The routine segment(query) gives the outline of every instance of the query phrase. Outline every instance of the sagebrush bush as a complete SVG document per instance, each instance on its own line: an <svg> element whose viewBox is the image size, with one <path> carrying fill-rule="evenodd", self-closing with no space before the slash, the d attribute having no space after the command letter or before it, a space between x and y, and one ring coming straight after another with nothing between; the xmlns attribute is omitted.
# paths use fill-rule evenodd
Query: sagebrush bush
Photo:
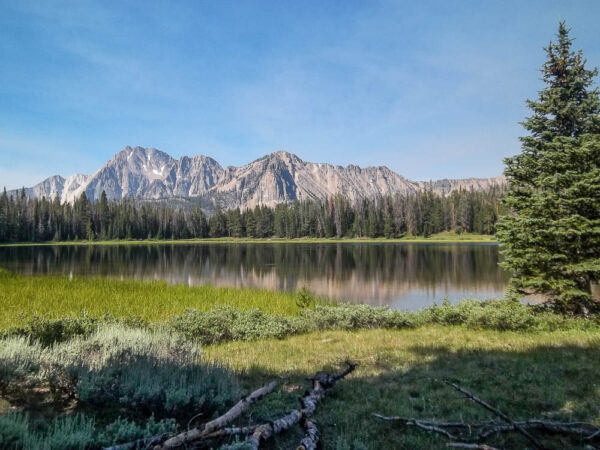
<svg viewBox="0 0 600 450"><path fill-rule="evenodd" d="M54 344L66 341L78 336L88 336L98 329L98 326L102 324L120 324L128 327L141 328L151 327L150 325L139 317L117 318L109 314L105 314L100 317L93 317L84 312L78 316L72 316L61 318L54 318L34 315L27 320L24 325L17 327L12 327L0 332L0 338L14 336L24 336L28 338L32 341L36 341L44 347L48 347Z"/></svg>
<svg viewBox="0 0 600 450"><path fill-rule="evenodd" d="M35 380L40 370L42 347L36 343L32 343L25 337L13 337L0 340L0 395L8 396L19 390L25 385Z"/></svg>
<svg viewBox="0 0 600 450"><path fill-rule="evenodd" d="M167 328L183 334L186 338L206 344L213 344L226 341L239 340L253 340L267 338L283 338L291 335L316 331L341 329L348 330L375 328L412 328L427 324L458 325L467 327L505 331L551 331L561 329L583 329L599 327L598 319L569 318L549 311L540 311L536 308L515 301L499 300L478 301L474 300L466 300L455 306L446 301L440 306L433 306L417 312L406 312L365 305L320 305L302 310L300 317L288 317L266 314L254 309L241 310L230 307L222 307L209 311L187 310L181 315L173 317L167 324Z"/></svg>
<svg viewBox="0 0 600 450"><path fill-rule="evenodd" d="M52 420L48 426L41 430L34 426L28 414L18 413L12 413L0 416L0 448L8 450L72 450L95 449L167 433L172 434L178 431L177 423L172 419L158 421L152 416L143 425L139 425L132 421L120 418L102 428L97 426L94 418L81 414L59 417Z"/></svg>
<svg viewBox="0 0 600 450"><path fill-rule="evenodd" d="M101 326L89 336L77 336L68 341L49 347L44 347L24 337L13 337L0 340L0 388L5 396L17 397L24 389L36 386L48 386L55 400L74 399L84 404L125 408L137 416L155 414L173 417L187 414L191 408L209 415L241 396L241 391L236 378L229 370L214 363L202 360L200 344L175 333L164 330L153 331L111 324Z"/></svg>
<svg viewBox="0 0 600 450"><path fill-rule="evenodd" d="M44 354L48 382L57 383L54 388L76 396L81 402L97 405L118 405L143 413L176 414L178 410L190 408L209 413L239 396L240 390L235 378L230 372L214 363L201 361L201 346L174 333L124 327L123 325L109 325L100 327L89 337L77 337L67 342L55 346Z"/></svg>
<svg viewBox="0 0 600 450"><path fill-rule="evenodd" d="M446 301L440 306L432 306L415 314L422 316L422 323L437 323L445 325L464 325L470 328L492 329L502 331L553 331L561 329L585 329L598 327L598 318L594 319L572 318L550 311L543 311L538 308L524 304L518 301L497 299L484 301L472 300L465 300L456 305L452 305Z"/></svg>
<svg viewBox="0 0 600 450"><path fill-rule="evenodd" d="M212 344L220 342L236 340L254 340L264 338L281 338L302 332L310 331L302 319L266 314L256 309L242 310L227 306L223 306L209 311L203 311L188 309L181 315L171 318L167 327L189 338L204 344Z"/></svg>
<svg viewBox="0 0 600 450"><path fill-rule="evenodd" d="M43 317L33 316L23 327L9 329L3 333L8 336L26 336L31 340L36 341L44 346L50 346L55 343L65 341L77 336L84 336L90 334L97 329L99 319L90 317L84 313L78 317L70 317L59 319L51 319Z"/></svg>

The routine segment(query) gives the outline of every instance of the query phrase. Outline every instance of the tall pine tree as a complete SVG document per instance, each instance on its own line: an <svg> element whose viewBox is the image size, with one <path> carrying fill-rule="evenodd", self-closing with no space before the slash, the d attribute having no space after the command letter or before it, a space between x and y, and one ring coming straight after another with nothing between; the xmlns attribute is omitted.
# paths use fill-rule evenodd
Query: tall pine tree
<svg viewBox="0 0 600 450"><path fill-rule="evenodd" d="M600 269L600 103L597 89L591 88L598 70L587 70L581 51L571 51L572 40L564 23L560 23L557 44L552 43L545 49L548 58L541 70L546 86L539 93L538 100L526 102L533 113L523 124L529 135L522 138L522 153L505 160L505 170L510 186L504 200L510 212L499 221L497 236L503 246L504 265L511 273L513 291L518 294L541 293L565 311L581 313L596 305L591 296L591 284L599 281Z"/></svg>

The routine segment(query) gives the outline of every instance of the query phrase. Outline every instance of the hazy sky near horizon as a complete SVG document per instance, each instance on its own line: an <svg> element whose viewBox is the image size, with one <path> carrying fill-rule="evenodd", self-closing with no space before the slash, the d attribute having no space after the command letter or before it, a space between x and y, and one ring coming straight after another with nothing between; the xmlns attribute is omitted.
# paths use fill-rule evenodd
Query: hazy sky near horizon
<svg viewBox="0 0 600 450"><path fill-rule="evenodd" d="M600 66L600 1L352 1L100 1L13 1L0 1L0 187L30 186L53 174L92 173L126 145L155 147L175 156L209 154L223 165L243 165L269 152L284 149L310 161L340 164L385 165L411 179L425 179L496 176L503 171L502 159L519 151L520 122L528 113L524 99L534 98L542 85L539 70L546 57L542 49L553 38L560 20L566 20L575 39L574 48L582 48L590 68Z"/></svg>

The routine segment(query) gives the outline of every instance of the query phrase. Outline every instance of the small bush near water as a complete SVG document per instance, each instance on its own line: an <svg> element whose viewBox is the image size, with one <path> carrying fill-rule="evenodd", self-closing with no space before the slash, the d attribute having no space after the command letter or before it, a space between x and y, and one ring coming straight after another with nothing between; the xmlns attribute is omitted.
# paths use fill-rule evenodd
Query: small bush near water
<svg viewBox="0 0 600 450"><path fill-rule="evenodd" d="M340 304L330 305L316 304L302 309L298 316L286 316L266 313L258 309L241 309L231 306L220 306L210 310L187 309L181 314L173 316L165 323L151 323L136 318L118 319L108 315L96 319L85 315L60 319L35 317L22 326L10 328L0 333L0 337L23 336L47 346L76 337L90 335L102 324L175 332L189 340L205 345L231 341L248 341L267 338L283 338L293 335L326 330L352 330L378 328L401 329L433 324L503 331L550 331L575 329L582 330L600 328L600 316L594 316L586 319L570 317L515 301L499 300L466 300L454 305L446 302L415 312L392 310L388 308L365 305Z"/></svg>
<svg viewBox="0 0 600 450"><path fill-rule="evenodd" d="M173 317L166 326L192 340L207 344L229 341L243 341L267 338L282 338L292 335L325 330L353 330L377 328L402 329L431 324L462 326L470 328L506 331L549 331L573 329L587 329L600 328L599 318L593 319L570 318L548 311L541 311L533 307L512 301L500 300L478 301L473 300L460 302L456 307L445 301L441 306L434 306L418 312L407 312L366 305L353 305L343 304L334 306L318 305L311 309L304 309L298 317L287 317L262 313L258 310L239 310L228 307L223 307L210 311L187 310L181 315Z"/></svg>

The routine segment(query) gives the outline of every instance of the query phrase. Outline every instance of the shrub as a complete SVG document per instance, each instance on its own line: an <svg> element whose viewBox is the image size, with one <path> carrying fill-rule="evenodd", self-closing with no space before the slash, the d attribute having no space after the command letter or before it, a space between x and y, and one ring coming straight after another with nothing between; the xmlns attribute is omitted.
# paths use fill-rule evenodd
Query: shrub
<svg viewBox="0 0 600 450"><path fill-rule="evenodd" d="M45 430L38 430L32 424L28 414L12 413L0 416L0 448L15 450L71 450L103 447L167 433L171 434L177 432L177 423L172 419L156 421L153 416L142 426L126 419L119 418L102 429L98 428L93 418L80 414L55 418Z"/></svg>
<svg viewBox="0 0 600 450"><path fill-rule="evenodd" d="M238 340L254 340L264 338L281 338L304 331L309 331L304 328L304 322L298 319L266 314L257 309L240 310L229 306L224 306L208 311L203 311L188 309L182 315L173 317L169 322L168 327L190 339L206 344L212 344L225 341Z"/></svg>
<svg viewBox="0 0 600 450"><path fill-rule="evenodd" d="M306 287L302 287L296 294L296 304L300 309L313 308L316 303L316 298Z"/></svg>
<svg viewBox="0 0 600 450"><path fill-rule="evenodd" d="M33 316L23 327L10 329L4 335L21 336L26 336L33 341L37 341L42 345L47 347L59 342L65 341L77 336L88 335L96 329L98 324L98 319L88 317L85 313L78 317L71 317L59 319L53 319L37 316Z"/></svg>
<svg viewBox="0 0 600 450"><path fill-rule="evenodd" d="M437 323L445 325L464 325L471 328L491 329L502 331L552 331L560 329L586 329L599 326L595 321L581 318L571 318L549 311L542 311L538 308L520 303L519 301L498 299L485 301L471 300L465 300L456 305L452 305L448 302L444 302L441 306L433 306L415 314L421 315L424 323Z"/></svg>
<svg viewBox="0 0 600 450"><path fill-rule="evenodd" d="M5 397L20 389L23 385L34 380L40 369L42 349L37 343L31 344L27 338L23 337L6 338L0 341L0 391Z"/></svg>
<svg viewBox="0 0 600 450"><path fill-rule="evenodd" d="M21 336L27 336L31 341L36 341L46 348L54 344L66 341L78 336L88 336L98 329L99 324L120 324L140 328L148 327L148 324L138 317L120 318L115 318L108 313L99 318L89 316L85 311L81 315L73 317L55 318L51 318L43 316L32 316L23 326L10 328L0 333L0 337Z"/></svg>
<svg viewBox="0 0 600 450"><path fill-rule="evenodd" d="M190 408L210 412L240 396L240 389L233 375L227 370L212 363L201 361L201 349L199 344L184 339L179 335L162 331L153 331L125 327L121 325L107 325L101 327L89 337L79 337L65 343L56 345L51 352L46 352L49 382L55 384L55 389L74 395L82 402L97 405L119 405L140 413L175 414L177 410Z"/></svg>
<svg viewBox="0 0 600 450"><path fill-rule="evenodd" d="M178 428L176 421L173 419L164 419L160 421L156 421L153 415L147 420L143 427L132 421L125 419L119 418L100 431L96 439L96 445L104 447L111 446L120 443L133 441L139 439L168 434L173 434L177 432Z"/></svg>

